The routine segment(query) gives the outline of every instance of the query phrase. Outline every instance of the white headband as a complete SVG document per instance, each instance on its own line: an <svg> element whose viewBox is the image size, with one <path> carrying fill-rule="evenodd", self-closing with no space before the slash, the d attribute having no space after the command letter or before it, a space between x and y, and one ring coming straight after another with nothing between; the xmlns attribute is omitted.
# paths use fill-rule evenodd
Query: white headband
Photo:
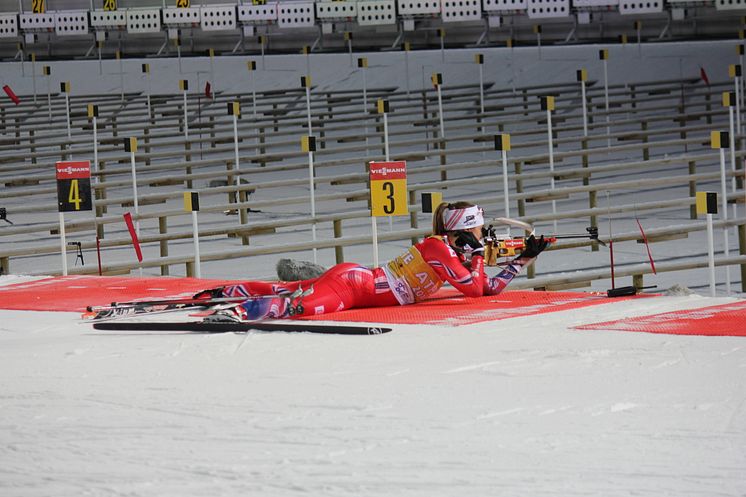
<svg viewBox="0 0 746 497"><path fill-rule="evenodd" d="M446 209L443 214L443 220L446 231L456 231L470 229L475 227L484 225L483 210L478 206L473 206L462 209Z"/></svg>

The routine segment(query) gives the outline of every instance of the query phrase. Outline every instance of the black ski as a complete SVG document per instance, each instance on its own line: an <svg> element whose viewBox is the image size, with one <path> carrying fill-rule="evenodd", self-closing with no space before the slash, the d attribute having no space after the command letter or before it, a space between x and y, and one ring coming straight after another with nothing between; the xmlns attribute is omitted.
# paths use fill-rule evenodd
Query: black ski
<svg viewBox="0 0 746 497"><path fill-rule="evenodd" d="M274 332L303 332L329 334L356 335L376 335L390 332L393 328L361 325L312 324L300 321L278 322L206 322L202 321L180 322L130 322L117 321L113 322L94 322L93 327L98 330L121 331L185 331L197 333L215 333L261 331Z"/></svg>

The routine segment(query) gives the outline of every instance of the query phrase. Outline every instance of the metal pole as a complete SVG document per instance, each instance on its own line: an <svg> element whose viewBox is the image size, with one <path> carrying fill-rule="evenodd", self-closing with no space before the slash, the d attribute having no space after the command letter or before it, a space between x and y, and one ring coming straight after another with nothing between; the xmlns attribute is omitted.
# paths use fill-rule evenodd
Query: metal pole
<svg viewBox="0 0 746 497"><path fill-rule="evenodd" d="M313 152L308 152L309 175L310 197L312 224L312 238L315 243L317 239L316 230L316 225L315 192L314 175ZM314 263L317 263L317 249L314 245L313 252L313 259Z"/></svg>
<svg viewBox="0 0 746 497"><path fill-rule="evenodd" d="M312 121L311 114L310 91L310 87L306 85L306 100L307 106L308 128L308 136L312 135Z"/></svg>
<svg viewBox="0 0 746 497"><path fill-rule="evenodd" d="M588 137L588 120L587 109L586 88L585 81L581 81L581 94L582 102L583 124L583 131L584 137Z"/></svg>
<svg viewBox="0 0 746 497"><path fill-rule="evenodd" d="M729 141L731 169L734 175L731 179L731 188L734 193L737 191L737 187L735 174L736 170L735 144L734 115L733 106L728 105L729 113ZM735 219L738 214L737 203L733 202L733 213ZM734 226L737 240L738 227Z"/></svg>
<svg viewBox="0 0 746 497"><path fill-rule="evenodd" d="M483 64L478 64L479 69L479 73L480 105L480 117L483 121L484 115L485 110L484 105L484 95L483 72ZM484 124L481 127L482 134L485 135L485 129Z"/></svg>
<svg viewBox="0 0 746 497"><path fill-rule="evenodd" d="M372 223L371 228L373 247L373 267L376 268L379 266L378 245L377 222L376 216L371 216Z"/></svg>
<svg viewBox="0 0 746 497"><path fill-rule="evenodd" d="M118 50L117 52L117 56L119 60L119 70L120 80L121 96L121 100L124 101L125 100L124 79L123 63L120 52Z"/></svg>
<svg viewBox="0 0 746 497"><path fill-rule="evenodd" d="M66 117L67 132L68 140L71 140L71 128L70 115L69 94L66 92L64 92L65 97Z"/></svg>
<svg viewBox="0 0 746 497"><path fill-rule="evenodd" d="M195 278L201 278L201 264L199 244L198 219L197 215L197 211L192 211L193 238L194 249L195 257L195 265L194 274Z"/></svg>
<svg viewBox="0 0 746 497"><path fill-rule="evenodd" d="M52 120L52 116L51 99L51 81L50 83L51 77L52 76L48 75L46 77L48 96L48 119L51 124Z"/></svg>
<svg viewBox="0 0 746 497"><path fill-rule="evenodd" d="M253 117L255 121L257 117L256 89L256 87L254 79L254 72L252 69L251 74L252 98L253 110Z"/></svg>
<svg viewBox="0 0 746 497"><path fill-rule="evenodd" d="M505 217L510 218L509 186L508 181L508 174L507 151L502 149L502 165L503 185L504 203L504 207Z"/></svg>
<svg viewBox="0 0 746 497"><path fill-rule="evenodd" d="M210 50L210 72L211 74L210 76L213 87L211 94L213 103L215 100L215 95L217 87L215 83L214 60L214 50Z"/></svg>
<svg viewBox="0 0 746 497"><path fill-rule="evenodd" d="M720 147L721 177L722 203L722 219L726 222L728 219L727 190L727 186L725 164L725 149ZM723 231L724 239L724 257L728 259L729 253L729 242L728 229L726 226ZM726 295L730 295L730 268L727 264L725 267L726 275L725 281L726 289Z"/></svg>
<svg viewBox="0 0 746 497"><path fill-rule="evenodd" d="M92 122L93 128L93 141L94 161L94 165L93 169L96 173L98 170L98 149L97 126L97 118L95 115Z"/></svg>
<svg viewBox="0 0 746 497"><path fill-rule="evenodd" d="M709 279L710 297L716 297L715 274L714 245L713 226L712 214L707 213L707 231L708 253Z"/></svg>
<svg viewBox="0 0 746 497"><path fill-rule="evenodd" d="M60 211L59 213L60 235L61 250L62 262L62 272L63 276L68 276L68 270L66 256L66 236L65 227L64 212Z"/></svg>
<svg viewBox="0 0 746 497"><path fill-rule="evenodd" d="M409 51L405 49L405 68L406 88L407 96L409 99L410 95L410 91L409 72Z"/></svg>
<svg viewBox="0 0 746 497"><path fill-rule="evenodd" d="M385 159L387 162L390 161L389 146L388 132L387 113L384 112L383 115L384 140L385 155Z"/></svg>
<svg viewBox="0 0 746 497"><path fill-rule="evenodd" d="M741 78L737 75L735 78L735 86L736 100L735 104L736 106L736 127L740 135L741 129L740 106L739 102L740 96L740 82Z"/></svg>
<svg viewBox="0 0 746 497"><path fill-rule="evenodd" d="M368 148L369 142L368 138L367 115L368 106L367 97L367 90L366 69L365 67L361 67L362 73L363 87L362 85L363 93L363 118L365 138L366 150L366 158L369 154L369 150Z"/></svg>
<svg viewBox="0 0 746 497"><path fill-rule="evenodd" d="M437 85L438 106L439 114L439 123L440 125L441 139L443 143L445 140L444 117L443 114L442 95L441 90L441 85Z"/></svg>
<svg viewBox="0 0 746 497"><path fill-rule="evenodd" d="M188 141L189 137L188 125L187 118L187 92L186 89L183 93L183 103L184 125L184 131L185 141Z"/></svg>
<svg viewBox="0 0 746 497"><path fill-rule="evenodd" d="M33 96L33 101L35 105L37 102L37 98L36 75L36 59L35 54L31 53L32 67L32 74Z"/></svg>
<svg viewBox="0 0 746 497"><path fill-rule="evenodd" d="M136 217L136 232L139 238L140 232L139 209L138 193L137 188L136 168L135 157L135 152L131 152L131 172L133 188L134 206L135 213Z"/></svg>
<svg viewBox="0 0 746 497"><path fill-rule="evenodd" d="M605 58L603 62L604 68L604 84L605 106L606 119L607 127L606 131L607 133L607 137L610 133L610 129L609 102L608 77L608 62ZM607 138L607 145L609 148L611 146L610 139L611 138Z"/></svg>
<svg viewBox="0 0 746 497"><path fill-rule="evenodd" d="M240 187L240 178L239 169L240 171L239 162L239 143L237 125L237 120L238 118L234 113L233 118L234 142L235 166L235 183L237 187ZM238 188L236 192L236 197L239 198L240 196Z"/></svg>
<svg viewBox="0 0 746 497"><path fill-rule="evenodd" d="M148 89L146 97L147 97L147 101L148 119L149 123L152 117L151 98L151 78L149 70L147 73L147 77Z"/></svg>
<svg viewBox="0 0 746 497"><path fill-rule="evenodd" d="M553 193L555 188L554 167L553 144L552 127L551 110L547 110L547 120L548 140L549 154L550 176L550 188ZM553 224L554 232L557 233L556 206L556 199L552 199L552 212L555 217Z"/></svg>

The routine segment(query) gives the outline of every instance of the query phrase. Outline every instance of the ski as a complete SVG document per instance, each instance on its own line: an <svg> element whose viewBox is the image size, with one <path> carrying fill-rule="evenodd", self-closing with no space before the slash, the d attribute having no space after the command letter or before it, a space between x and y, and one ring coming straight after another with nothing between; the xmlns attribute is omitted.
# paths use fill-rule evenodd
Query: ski
<svg viewBox="0 0 746 497"><path fill-rule="evenodd" d="M183 298L152 300L135 301L117 302L113 302L109 305L95 306L89 306L85 309L89 312L96 312L113 309L119 309L131 307L165 306L170 305L181 305L186 306L190 305L197 306L206 306L227 303L246 301L247 297L225 297L205 299Z"/></svg>
<svg viewBox="0 0 746 497"><path fill-rule="evenodd" d="M360 325L312 324L298 321L286 322L268 322L264 321L252 322L206 322L202 321L180 322L93 322L93 328L97 330L116 331L181 331L210 334L217 333L260 331L269 332L302 332L326 334L357 335L377 335L390 332L392 328L374 326Z"/></svg>

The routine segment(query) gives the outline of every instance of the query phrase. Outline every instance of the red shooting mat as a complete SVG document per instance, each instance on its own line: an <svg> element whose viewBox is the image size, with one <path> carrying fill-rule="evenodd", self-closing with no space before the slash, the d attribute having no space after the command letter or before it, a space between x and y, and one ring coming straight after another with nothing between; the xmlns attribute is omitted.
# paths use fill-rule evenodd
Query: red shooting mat
<svg viewBox="0 0 746 497"><path fill-rule="evenodd" d="M303 318L315 320L404 324L422 324L456 326L566 310L640 297L627 297L611 299L602 294L579 292L506 291L499 295L476 298L466 298L454 289L440 291L431 299L415 305L358 309ZM0 309L51 311L84 311L88 305L104 305L114 302L188 297L201 290L233 283L236 281L162 277L143 278L128 277L68 276L50 278L0 287Z"/></svg>
<svg viewBox="0 0 746 497"><path fill-rule="evenodd" d="M395 324L422 324L446 326L457 326L574 309L634 298L645 298L649 296L633 296L610 299L603 294L580 292L506 291L498 295L475 298L463 297L457 290L440 290L432 299L414 305L360 309L353 309L336 313L309 317L304 319L335 321L356 321Z"/></svg>
<svg viewBox="0 0 746 497"><path fill-rule="evenodd" d="M573 327L574 329L585 330L603 330L624 331L684 335L725 336L746 336L746 301L733 303L690 310L685 310L590 324Z"/></svg>
<svg viewBox="0 0 746 497"><path fill-rule="evenodd" d="M227 280L212 280L188 278L155 277L151 278L94 276L76 276L52 277L34 281L4 286L0 286L0 309L17 310L61 311L84 311L87 305L107 305L115 301L146 300L189 297L198 291L227 284Z"/></svg>

